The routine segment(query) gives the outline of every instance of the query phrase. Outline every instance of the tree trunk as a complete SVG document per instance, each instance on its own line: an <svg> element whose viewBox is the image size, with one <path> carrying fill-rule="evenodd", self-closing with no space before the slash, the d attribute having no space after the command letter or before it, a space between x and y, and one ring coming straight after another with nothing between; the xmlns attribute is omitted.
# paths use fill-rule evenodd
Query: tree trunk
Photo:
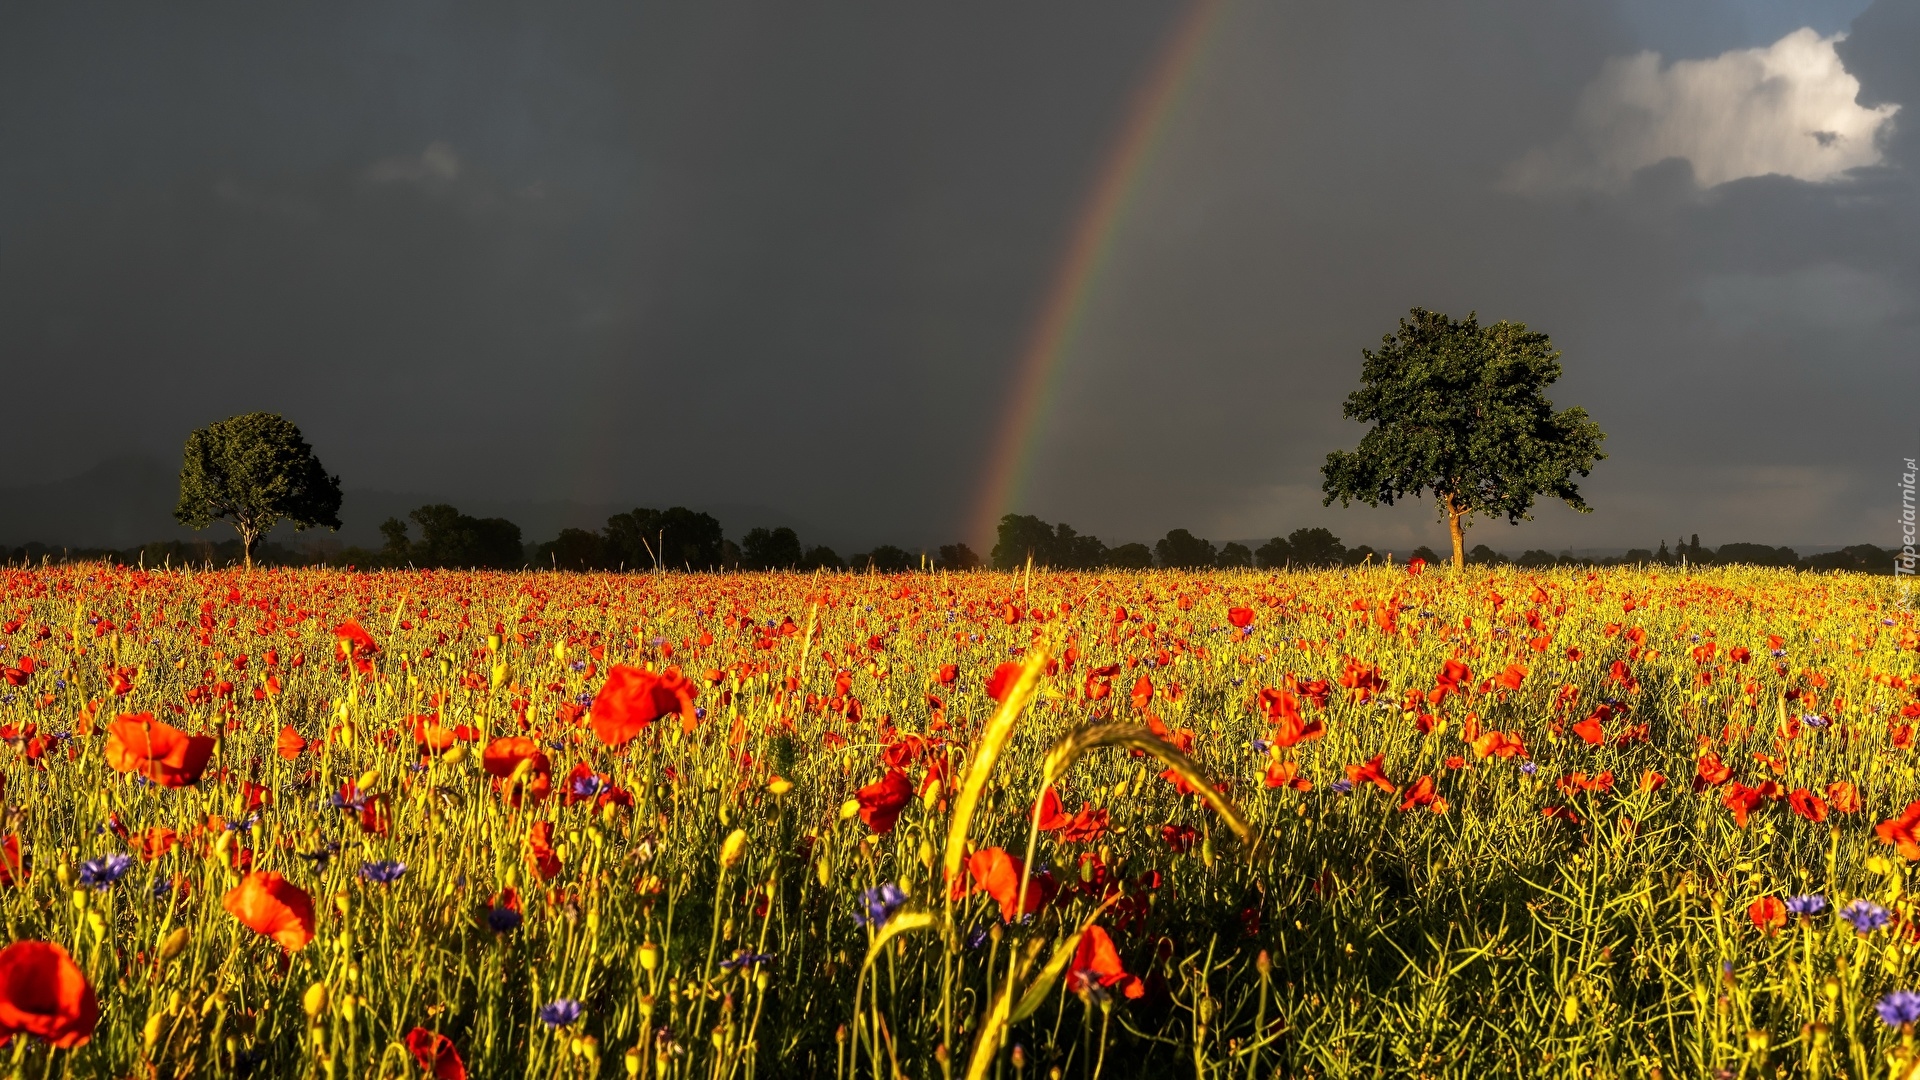
<svg viewBox="0 0 1920 1080"><path fill-rule="evenodd" d="M257 539L255 532L249 529L240 530L243 543L243 560L245 572L251 573L252 568L252 557Z"/></svg>
<svg viewBox="0 0 1920 1080"><path fill-rule="evenodd" d="M1464 533L1462 521L1466 511L1457 505L1452 495L1447 495L1445 502L1445 507L1448 514L1452 552L1453 567L1456 572L1464 569Z"/></svg>

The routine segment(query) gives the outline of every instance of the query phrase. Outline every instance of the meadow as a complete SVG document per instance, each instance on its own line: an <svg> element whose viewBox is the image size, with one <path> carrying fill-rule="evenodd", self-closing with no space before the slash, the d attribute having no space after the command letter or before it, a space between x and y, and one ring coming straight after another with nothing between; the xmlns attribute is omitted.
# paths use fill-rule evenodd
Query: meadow
<svg viewBox="0 0 1920 1080"><path fill-rule="evenodd" d="M154 570L87 564L8 569L0 580L2 749L0 1060L16 1077L971 1077L1912 1076L1920 1065L1920 916L1905 887L1920 845L1913 728L1920 719L1920 638L1890 579L1759 570L1549 570L733 575Z"/></svg>

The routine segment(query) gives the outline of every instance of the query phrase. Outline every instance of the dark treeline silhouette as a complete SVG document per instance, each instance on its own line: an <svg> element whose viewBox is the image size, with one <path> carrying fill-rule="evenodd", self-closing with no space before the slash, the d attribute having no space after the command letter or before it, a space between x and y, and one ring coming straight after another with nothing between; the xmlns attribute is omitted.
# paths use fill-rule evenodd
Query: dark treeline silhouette
<svg viewBox="0 0 1920 1080"><path fill-rule="evenodd" d="M1184 529L1174 529L1152 546L1131 543L1109 548L1096 537L1028 515L1006 515L988 561L964 543L942 545L931 555L884 544L842 559L829 547L804 545L791 527L755 527L736 543L725 538L719 520L679 506L665 510L638 509L611 517L602 532L570 528L540 545L524 545L519 526L502 518L474 518L447 504L432 504L382 524L383 548L335 547L299 548L271 541L256 541L253 560L258 565L380 568L619 570L847 570L886 573L928 570L1019 569L1031 557L1035 567L1058 569L1315 569L1383 563L1388 556L1365 545L1349 548L1327 528L1301 528L1252 548L1236 541L1217 545ZM1525 567L1642 565L1687 566L1744 565L1804 570L1890 574L1898 552L1863 544L1803 557L1790 548L1739 542L1708 549L1695 536L1651 549L1634 548L1622 556L1598 558L1532 548L1514 558L1479 543L1466 554L1469 565ZM246 554L241 539L154 542L134 548L73 548L35 543L0 549L0 557L11 563L106 561L151 567L242 564ZM1445 560L1425 545L1391 556L1396 566L1418 558L1437 565Z"/></svg>

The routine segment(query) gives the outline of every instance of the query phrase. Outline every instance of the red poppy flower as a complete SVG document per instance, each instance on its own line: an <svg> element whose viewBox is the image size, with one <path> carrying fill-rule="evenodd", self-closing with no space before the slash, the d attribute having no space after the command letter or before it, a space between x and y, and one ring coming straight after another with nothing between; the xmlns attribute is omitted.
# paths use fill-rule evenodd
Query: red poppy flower
<svg viewBox="0 0 1920 1080"><path fill-rule="evenodd" d="M134 715L122 714L111 723L105 750L108 764L117 772L140 774L161 787L176 788L195 784L206 765L216 741L208 736L191 736L155 718L149 713Z"/></svg>
<svg viewBox="0 0 1920 1080"><path fill-rule="evenodd" d="M297 759L300 753L304 751L308 743L292 725L284 725L276 738L275 749L279 756L290 761Z"/></svg>
<svg viewBox="0 0 1920 1080"><path fill-rule="evenodd" d="M1507 667L1495 680L1498 685L1509 690L1519 690L1528 673L1525 667L1515 664Z"/></svg>
<svg viewBox="0 0 1920 1080"><path fill-rule="evenodd" d="M482 751L482 764L485 771L510 788L509 801L517 807L525 797L538 802L551 792L551 761L532 739L517 736L496 738Z"/></svg>
<svg viewBox="0 0 1920 1080"><path fill-rule="evenodd" d="M1724 764L1717 754L1709 752L1701 757L1697 763L1694 790L1699 791L1722 784L1731 778L1732 772L1731 767Z"/></svg>
<svg viewBox="0 0 1920 1080"><path fill-rule="evenodd" d="M1601 712L1595 712L1572 726L1572 731L1589 745L1599 746L1605 744L1606 738L1602 724L1602 716Z"/></svg>
<svg viewBox="0 0 1920 1080"><path fill-rule="evenodd" d="M609 670L607 680L593 702L590 723L602 742L611 746L624 745L661 717L677 714L690 731L696 716L693 703L698 687L673 666L660 673L624 665L615 665Z"/></svg>
<svg viewBox="0 0 1920 1080"><path fill-rule="evenodd" d="M1857 788L1852 782L1842 782L1829 783L1824 790L1831 811L1836 813L1850 814L1860 812L1861 803Z"/></svg>
<svg viewBox="0 0 1920 1080"><path fill-rule="evenodd" d="M1145 995L1141 980L1125 971L1110 936L1098 925L1090 927L1082 933L1068 971L1067 988L1076 993L1086 993L1096 986L1103 989L1119 988L1126 999L1137 999Z"/></svg>
<svg viewBox="0 0 1920 1080"><path fill-rule="evenodd" d="M1303 792L1312 790L1311 781L1297 775L1298 765L1294 760L1271 762L1265 771L1263 778L1263 785L1269 788L1287 788Z"/></svg>
<svg viewBox="0 0 1920 1080"><path fill-rule="evenodd" d="M306 892L274 871L256 871L245 876L239 885L225 894L222 901L223 907L244 925L258 933L272 938L290 952L304 948L314 937L315 913L311 898Z"/></svg>
<svg viewBox="0 0 1920 1080"><path fill-rule="evenodd" d="M452 1040L445 1035L415 1026L405 1037L405 1043L421 1070L436 1080L466 1080L467 1074L462 1060Z"/></svg>
<svg viewBox="0 0 1920 1080"><path fill-rule="evenodd" d="M975 887L985 892L999 904L1003 920L1010 923L1021 914L1031 914L1040 910L1051 896L1052 880L1044 875L1027 881L1025 903L1021 905L1019 895L1024 872L1023 860L997 847L976 850L969 858L969 873Z"/></svg>
<svg viewBox="0 0 1920 1080"><path fill-rule="evenodd" d="M1344 767L1349 781L1356 787L1366 783L1371 783L1383 790L1391 793L1396 790L1396 785L1386 777L1382 768L1384 754L1375 756L1363 764L1350 764Z"/></svg>
<svg viewBox="0 0 1920 1080"><path fill-rule="evenodd" d="M1234 607L1229 609L1228 620L1232 626L1243 629L1251 625L1254 619L1254 612L1248 607Z"/></svg>
<svg viewBox="0 0 1920 1080"><path fill-rule="evenodd" d="M1818 823L1826 820L1829 808L1826 800L1805 788L1796 788L1787 795L1790 807L1794 813L1810 821Z"/></svg>
<svg viewBox="0 0 1920 1080"><path fill-rule="evenodd" d="M999 664L987 682L986 691L989 697L996 702L1004 701L1006 696L1011 690L1020 676L1022 665L1011 662Z"/></svg>
<svg viewBox="0 0 1920 1080"><path fill-rule="evenodd" d="M378 651L379 647L374 638L354 620L350 619L336 626L334 633L338 649L343 658L356 659L364 659Z"/></svg>
<svg viewBox="0 0 1920 1080"><path fill-rule="evenodd" d="M1771 936L1786 924L1786 907L1777 897L1767 896L1757 900L1748 907L1747 912L1749 918L1757 929Z"/></svg>
<svg viewBox="0 0 1920 1080"><path fill-rule="evenodd" d="M1920 800L1913 801L1895 818L1876 825L1875 832L1882 843L1895 846L1902 857L1909 861L1920 861L1920 838L1915 837L1916 828L1920 826Z"/></svg>
<svg viewBox="0 0 1920 1080"><path fill-rule="evenodd" d="M34 1035L59 1048L72 1048L88 1043L96 1027L99 1011L96 997L84 974L60 945L39 941L18 941L0 950L0 1033Z"/></svg>
<svg viewBox="0 0 1920 1080"><path fill-rule="evenodd" d="M30 875L30 870L23 862L19 837L15 834L6 836L5 841L0 841L0 886L14 886L24 883Z"/></svg>
<svg viewBox="0 0 1920 1080"><path fill-rule="evenodd" d="M1302 742L1319 739L1327 733L1321 718L1307 718L1300 712L1298 699L1286 691L1267 688L1262 691L1261 701L1274 728L1271 743L1285 750Z"/></svg>
<svg viewBox="0 0 1920 1080"><path fill-rule="evenodd" d="M1437 796L1432 776L1423 775L1408 788L1402 801L1399 806L1400 811L1405 812L1418 807L1430 807L1436 813L1444 813L1446 809L1446 802Z"/></svg>
<svg viewBox="0 0 1920 1080"><path fill-rule="evenodd" d="M860 817L876 835L892 831L900 813L913 796L913 788L906 774L897 769L890 769L881 779L859 789L855 795L860 807Z"/></svg>
<svg viewBox="0 0 1920 1080"><path fill-rule="evenodd" d="M530 831L528 843L529 857L543 881L549 881L560 874L563 867L552 844L553 824L548 821L534 823Z"/></svg>
<svg viewBox="0 0 1920 1080"><path fill-rule="evenodd" d="M956 681L958 676L958 668L956 664L949 663L942 666L937 672L937 681L945 685L950 685Z"/></svg>

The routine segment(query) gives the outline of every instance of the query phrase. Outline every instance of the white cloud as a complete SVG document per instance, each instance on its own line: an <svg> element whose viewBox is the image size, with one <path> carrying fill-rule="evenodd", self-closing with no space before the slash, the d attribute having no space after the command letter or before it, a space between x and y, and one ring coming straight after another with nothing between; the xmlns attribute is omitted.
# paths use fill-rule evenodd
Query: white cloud
<svg viewBox="0 0 1920 1080"><path fill-rule="evenodd" d="M1529 193L1568 188L1619 189L1640 169L1671 158L1687 159L1700 186L1711 187L1745 177L1777 174L1812 182L1831 181L1851 169L1880 162L1877 135L1900 106L1862 107L1856 102L1860 82L1845 70L1835 46L1845 35L1824 36L1802 27L1768 47L1728 51L1714 58L1663 63L1660 55L1651 51L1609 60L1579 99L1572 130L1559 143L1534 150L1510 168L1509 186Z"/></svg>
<svg viewBox="0 0 1920 1080"><path fill-rule="evenodd" d="M376 183L422 183L451 181L458 178L461 170L461 161L452 147L444 142L433 142L417 156L401 156L383 159L370 165L363 174L366 180Z"/></svg>

